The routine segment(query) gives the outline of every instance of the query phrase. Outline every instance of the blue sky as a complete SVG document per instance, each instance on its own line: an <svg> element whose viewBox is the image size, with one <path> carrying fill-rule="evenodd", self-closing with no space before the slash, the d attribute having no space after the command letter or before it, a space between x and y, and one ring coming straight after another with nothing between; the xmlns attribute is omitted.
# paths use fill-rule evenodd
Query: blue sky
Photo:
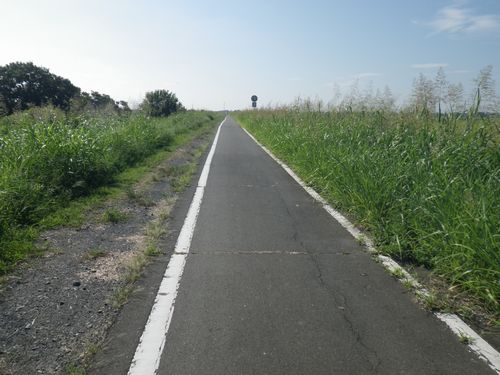
<svg viewBox="0 0 500 375"><path fill-rule="evenodd" d="M188 108L235 109L249 107L251 94L258 94L260 104L290 103L298 96L332 100L336 89L346 92L357 78L360 87L382 88L387 84L402 103L410 92L413 79L421 72L433 77L439 66L443 66L450 82L463 82L466 89L482 67L492 64L499 93L500 69L500 0L371 0L289 1L275 0L233 1L225 0L211 1L47 0L2 0L2 21L0 25L0 65L15 61L31 61L69 79L84 90L96 90L110 95L116 99L138 103L146 91L161 88L172 90Z"/></svg>

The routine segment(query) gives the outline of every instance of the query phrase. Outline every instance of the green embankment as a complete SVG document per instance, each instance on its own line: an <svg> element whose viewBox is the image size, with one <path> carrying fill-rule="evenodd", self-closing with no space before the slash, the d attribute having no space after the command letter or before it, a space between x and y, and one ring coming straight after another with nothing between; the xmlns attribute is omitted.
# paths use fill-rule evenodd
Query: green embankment
<svg viewBox="0 0 500 375"><path fill-rule="evenodd" d="M490 310L498 313L500 292L499 203L500 192L499 175L500 169L499 118L448 118L440 122L431 117L407 113L370 113L334 112L326 113L292 110L242 112L238 116L239 121L264 144L285 161L309 184L319 191L326 199L341 210L348 213L375 238L379 250L400 260L426 266L445 278L452 284L480 298Z"/></svg>
<svg viewBox="0 0 500 375"><path fill-rule="evenodd" d="M36 109L0 119L0 273L7 271L13 264L22 259L32 250L32 240L36 238L40 222L50 214L78 198L94 194L99 188L116 182L117 176L126 174L128 168L153 157L159 152L189 139L189 135L220 122L223 115L198 111L190 111L163 118L150 118L137 114L126 116L66 116L61 112L48 109Z"/></svg>

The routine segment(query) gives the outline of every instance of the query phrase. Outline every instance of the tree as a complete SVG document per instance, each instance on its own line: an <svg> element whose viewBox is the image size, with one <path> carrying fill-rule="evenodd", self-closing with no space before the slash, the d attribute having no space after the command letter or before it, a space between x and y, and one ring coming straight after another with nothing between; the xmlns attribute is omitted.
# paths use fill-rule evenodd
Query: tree
<svg viewBox="0 0 500 375"><path fill-rule="evenodd" d="M48 69L36 66L32 63L15 62L0 67L0 96L3 97L3 105L6 109L7 114L10 114L17 110L23 110L35 106L51 104L64 110L69 108L71 98L80 94L80 89L72 84L69 80L50 73Z"/></svg>
<svg viewBox="0 0 500 375"><path fill-rule="evenodd" d="M121 111L126 112L131 112L131 110L127 102L122 100L118 102L116 102L116 104Z"/></svg>
<svg viewBox="0 0 500 375"><path fill-rule="evenodd" d="M0 93L0 116L8 115L7 114L7 107L4 101L4 99L2 95Z"/></svg>
<svg viewBox="0 0 500 375"><path fill-rule="evenodd" d="M144 100L141 106L143 110L145 110L148 115L156 117L167 116L179 110L184 110L183 105L179 101L175 94L167 90L158 90L147 92Z"/></svg>
<svg viewBox="0 0 500 375"><path fill-rule="evenodd" d="M474 95L476 99L480 100L479 105L479 110L486 112L494 112L496 109L497 100L495 87L495 83L492 72L493 68L490 64L482 69L478 75L474 80L475 87L475 91Z"/></svg>
<svg viewBox="0 0 500 375"><path fill-rule="evenodd" d="M115 101L113 98L106 94L102 94L96 91L91 91L91 93L83 92L71 100L71 111L75 113L92 112L106 113L109 114L117 113L121 114L126 113L130 113L131 111L126 101Z"/></svg>
<svg viewBox="0 0 500 375"><path fill-rule="evenodd" d="M108 106L109 107L118 107L114 100L108 95L106 94L102 94L96 91L91 91L89 98L91 105L96 109L102 109Z"/></svg>

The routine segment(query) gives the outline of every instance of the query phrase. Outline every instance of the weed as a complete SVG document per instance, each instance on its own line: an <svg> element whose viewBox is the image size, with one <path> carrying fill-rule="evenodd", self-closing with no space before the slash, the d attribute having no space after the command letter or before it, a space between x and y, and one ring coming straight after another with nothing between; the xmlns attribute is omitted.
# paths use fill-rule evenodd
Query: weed
<svg viewBox="0 0 500 375"><path fill-rule="evenodd" d="M69 375L86 375L87 373L85 369L80 366L75 364L72 364L67 366L65 372Z"/></svg>
<svg viewBox="0 0 500 375"><path fill-rule="evenodd" d="M152 199L144 194L143 192L137 192L139 191L133 189L133 187L130 187L126 189L126 191L127 197L131 200L136 202L138 204L145 207L149 207L154 206L154 203ZM153 181L155 181L154 176L153 177Z"/></svg>
<svg viewBox="0 0 500 375"><path fill-rule="evenodd" d="M362 234L356 239L356 240L358 244L362 246L366 245L367 239L366 235Z"/></svg>
<svg viewBox="0 0 500 375"><path fill-rule="evenodd" d="M128 283L133 283L138 280L141 274L143 268L146 263L147 260L144 254L140 253L135 256L132 259L127 266L127 271L126 278L125 278Z"/></svg>
<svg viewBox="0 0 500 375"><path fill-rule="evenodd" d="M179 192L184 190L189 184L191 180L192 175L196 170L196 163L190 163L179 166L175 167L170 174L172 187L175 192Z"/></svg>
<svg viewBox="0 0 500 375"><path fill-rule="evenodd" d="M419 295L423 303L425 308L431 311L442 311L446 309L446 303L443 299L438 297L437 293L433 291L429 291L428 293L422 294Z"/></svg>
<svg viewBox="0 0 500 375"><path fill-rule="evenodd" d="M439 310L438 307L438 300L436 294L432 293L430 293L425 295L424 294L423 299L424 305L427 309L432 311Z"/></svg>
<svg viewBox="0 0 500 375"><path fill-rule="evenodd" d="M117 309L124 305L127 301L134 288L133 284L138 280L147 261L147 259L144 253L140 252L133 257L126 266L125 277L125 284L119 287L115 292L111 300L111 303L114 308Z"/></svg>
<svg viewBox="0 0 500 375"><path fill-rule="evenodd" d="M470 345L470 344L474 343L474 338L468 335L463 332L459 332L459 340L462 344L466 345Z"/></svg>
<svg viewBox="0 0 500 375"><path fill-rule="evenodd" d="M111 223L116 223L125 221L128 217L127 213L126 213L115 208L108 208L103 214L102 218L104 222Z"/></svg>
<svg viewBox="0 0 500 375"><path fill-rule="evenodd" d="M405 273L404 272L401 268L395 268L391 270L390 271L391 275L397 279L405 279L406 277Z"/></svg>
<svg viewBox="0 0 500 375"><path fill-rule="evenodd" d="M153 243L149 243L145 250L145 254L148 256L152 257L153 256L157 256L161 254L162 253L160 249Z"/></svg>
<svg viewBox="0 0 500 375"><path fill-rule="evenodd" d="M166 232L163 223L155 221L151 223L148 227L146 231L146 234L151 240L156 241Z"/></svg>
<svg viewBox="0 0 500 375"><path fill-rule="evenodd" d="M92 357L99 352L100 349L100 345L95 343L88 343L85 348L84 355L86 359L88 359Z"/></svg>
<svg viewBox="0 0 500 375"><path fill-rule="evenodd" d="M158 179L159 179L168 175L169 169L164 166L162 166L158 168L158 175L157 173Z"/></svg>
<svg viewBox="0 0 500 375"><path fill-rule="evenodd" d="M106 256L106 251L103 250L99 248L93 248L89 250L83 255L83 257L84 259L89 260L94 260L100 257L102 257Z"/></svg>
<svg viewBox="0 0 500 375"><path fill-rule="evenodd" d="M413 290L415 286L414 287L414 283L410 280L408 279L404 279L403 282L402 281L404 287L409 290Z"/></svg>
<svg viewBox="0 0 500 375"><path fill-rule="evenodd" d="M111 304L113 308L118 309L124 305L127 301L129 297L133 290L133 285L129 284L125 284L125 285L119 287L114 293L111 300Z"/></svg>
<svg viewBox="0 0 500 375"><path fill-rule="evenodd" d="M469 320L473 317L475 312L471 307L464 304L463 304L457 308L457 314L464 318L465 319Z"/></svg>

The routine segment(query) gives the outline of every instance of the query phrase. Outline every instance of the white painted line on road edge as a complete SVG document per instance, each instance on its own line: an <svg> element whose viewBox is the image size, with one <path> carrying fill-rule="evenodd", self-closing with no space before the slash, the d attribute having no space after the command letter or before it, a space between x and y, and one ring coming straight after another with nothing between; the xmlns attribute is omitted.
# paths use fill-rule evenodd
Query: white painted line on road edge
<svg viewBox="0 0 500 375"><path fill-rule="evenodd" d="M442 313L434 313L438 318L448 325L448 326L459 338L470 341L468 344L469 348L478 354L480 358L486 361L492 369L500 373L500 356L498 352L464 322L456 314Z"/></svg>
<svg viewBox="0 0 500 375"><path fill-rule="evenodd" d="M167 334L172 317L178 289L185 265L206 185L211 164L215 151L221 128L227 117L220 124L200 176L196 190L175 246L174 252L169 261L144 330L141 337L127 375L153 375L157 373Z"/></svg>
<svg viewBox="0 0 500 375"><path fill-rule="evenodd" d="M399 280L402 282L409 282L413 287L417 295L421 297L429 296L429 292L413 277L402 267L390 257L378 253L371 239L364 234L357 228L344 216L339 212L330 206L325 199L318 194L314 189L308 186L283 162L273 154L252 135L247 130L242 127L246 134L289 174L309 195L317 201L322 204L323 208L337 221L356 239L364 244L369 252L377 258L389 272L393 273L397 272L400 275ZM451 314L435 313L435 316L442 321L460 338L465 337L469 339L468 347L482 359L486 361L491 368L500 374L500 353L490 345L462 320L456 314Z"/></svg>

